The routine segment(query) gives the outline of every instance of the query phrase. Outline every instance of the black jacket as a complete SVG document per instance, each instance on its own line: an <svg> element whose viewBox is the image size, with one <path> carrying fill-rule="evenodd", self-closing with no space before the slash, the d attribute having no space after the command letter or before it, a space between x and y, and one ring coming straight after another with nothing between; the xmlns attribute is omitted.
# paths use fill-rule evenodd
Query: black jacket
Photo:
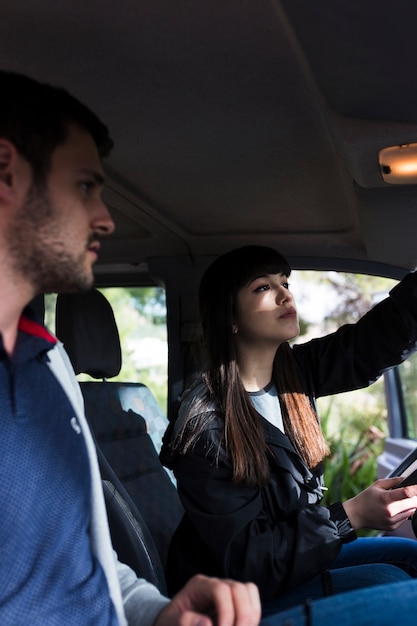
<svg viewBox="0 0 417 626"><path fill-rule="evenodd" d="M171 545L167 575L170 592L176 591L196 572L258 583L263 600L271 599L329 569L344 541L353 538L342 508L337 504L329 509L320 505L322 494L322 473L320 469L313 473L305 466L286 435L261 417L267 443L273 454L270 483L262 489L232 483L232 467L229 455L223 445L223 416L214 405L208 415L207 426L195 446L184 455L173 452L170 444L177 434L195 396L205 393L204 383L200 382L184 396L177 420L171 423L165 436L161 456L161 461L175 472L180 496L186 512L175 534ZM333 334L292 347L304 386L311 399L367 386L381 375L385 369L401 362L417 348L417 273L407 275L390 293L390 297L377 305L355 324L343 326Z"/></svg>

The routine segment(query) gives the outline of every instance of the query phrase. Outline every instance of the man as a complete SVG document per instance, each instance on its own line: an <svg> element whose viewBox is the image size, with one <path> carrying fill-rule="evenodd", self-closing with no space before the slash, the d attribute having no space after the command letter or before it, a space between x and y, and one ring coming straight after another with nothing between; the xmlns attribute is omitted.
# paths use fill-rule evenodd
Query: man
<svg viewBox="0 0 417 626"><path fill-rule="evenodd" d="M93 282L92 267L98 256L101 237L111 233L115 227L100 194L105 180L101 160L113 147L107 129L95 115L66 92L13 73L0 72L0 286L2 297L0 307L0 416L2 427L0 446L1 487L0 538L0 623L4 626L103 625L209 626L214 613L219 626L256 626L260 618L260 605L256 586L197 576L171 601L161 596L157 590L116 559L111 544L94 447L83 413L80 391L62 347L26 306L38 293L75 291L89 289Z"/></svg>

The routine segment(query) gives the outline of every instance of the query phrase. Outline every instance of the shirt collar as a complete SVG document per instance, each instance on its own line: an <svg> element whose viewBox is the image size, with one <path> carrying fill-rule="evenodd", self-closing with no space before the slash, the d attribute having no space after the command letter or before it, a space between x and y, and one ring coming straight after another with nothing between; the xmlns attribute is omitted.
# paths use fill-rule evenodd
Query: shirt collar
<svg viewBox="0 0 417 626"><path fill-rule="evenodd" d="M33 358L46 358L47 352L57 344L58 340L46 328L41 322L39 318L31 308L27 307L23 312L18 323L18 334L13 355L9 358L4 350L1 335L0 336L0 360L8 359L15 364L21 363Z"/></svg>
<svg viewBox="0 0 417 626"><path fill-rule="evenodd" d="M18 330L25 333L48 341L52 344L57 344L57 339L47 330L45 326L38 321L32 311L28 308L26 308L21 317L18 326Z"/></svg>

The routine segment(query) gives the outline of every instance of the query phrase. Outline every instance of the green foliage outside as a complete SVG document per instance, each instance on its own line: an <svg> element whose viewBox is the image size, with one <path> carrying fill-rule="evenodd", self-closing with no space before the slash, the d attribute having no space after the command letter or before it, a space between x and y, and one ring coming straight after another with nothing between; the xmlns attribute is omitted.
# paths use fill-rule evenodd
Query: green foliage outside
<svg viewBox="0 0 417 626"><path fill-rule="evenodd" d="M344 501L355 496L369 486L377 478L377 456L383 452L384 441L387 434L387 424L383 384L381 379L361 395L360 391L351 392L327 399L320 399L318 403L322 427L331 450L331 454L324 464L324 481L327 488L324 495L323 504L327 506L337 501ZM375 535L375 531L364 529L357 534L364 536Z"/></svg>
<svg viewBox="0 0 417 626"><path fill-rule="evenodd" d="M139 382L146 384L151 390L166 415L167 409L167 338L165 296L164 289L157 287L144 287L140 288L111 288L101 289L112 306L114 312L123 350L122 355L122 368L119 375L112 381Z"/></svg>
<svg viewBox="0 0 417 626"><path fill-rule="evenodd" d="M125 288L125 291L129 294L131 299L130 302L138 313L143 316L154 326L161 326L166 325L166 302L165 291L163 288L151 286L153 287L135 287Z"/></svg>
<svg viewBox="0 0 417 626"><path fill-rule="evenodd" d="M383 378L367 388L318 400L318 408L323 430L331 450L331 454L324 464L324 477L326 489L322 504L327 506L336 501L344 501L355 496L370 485L377 478L377 458L383 450L385 438L387 434L387 416ZM320 336L333 331L344 323L353 323L369 310L374 303L386 295L389 290L397 282L384 278L329 272L324 272L319 275L315 272L298 272L303 280L325 286L328 291L328 300L335 303L328 310L321 323L314 329L313 336ZM311 324L304 318L302 327L304 334L311 338ZM376 534L375 530L363 529L358 534L364 536ZM414 399L417 408L417 394L414 394Z"/></svg>

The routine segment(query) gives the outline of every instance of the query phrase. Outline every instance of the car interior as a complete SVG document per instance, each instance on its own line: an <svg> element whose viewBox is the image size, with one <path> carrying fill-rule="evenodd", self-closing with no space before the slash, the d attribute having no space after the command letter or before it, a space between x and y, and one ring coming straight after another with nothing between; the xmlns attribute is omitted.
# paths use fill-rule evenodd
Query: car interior
<svg viewBox="0 0 417 626"><path fill-rule="evenodd" d="M417 58L417 4L411 0L398 0L394 5L383 0L212 0L92 1L66 0L3 0L0 24L0 62L3 69L24 73L36 79L65 87L98 114L109 127L116 146L104 164L106 179L104 196L116 225L115 233L103 243L95 270L95 287L162 285L166 292L168 347L168 403L157 428L153 426L158 409L151 390L139 380L111 383L121 366L120 343L111 310L95 291L85 297L60 297L57 304L57 336L63 340L77 372L90 372L97 382L81 383L89 419L97 442L114 543L138 571L144 571L164 590L163 571L167 541L182 512L173 481L159 463L151 434L165 425L193 369L189 347L197 325L197 288L204 269L220 254L239 246L256 243L277 248L295 269L347 271L398 279L417 266L417 85L414 77ZM397 374L393 371L387 379L390 432L380 470L385 472L416 444L405 431Z"/></svg>
<svg viewBox="0 0 417 626"><path fill-rule="evenodd" d="M121 368L121 350L118 330L110 304L100 291L94 289L84 294L59 294L56 301L56 335L63 342L76 374L86 373L96 380L80 382L84 399L86 416L95 437L102 478L105 484L105 493L114 547L121 560L131 565L137 574L155 583L162 592L166 592L164 573L170 539L182 516L183 510L174 484L160 462L154 442L149 433L159 432L160 441L168 423L150 389L140 382L111 382Z"/></svg>

